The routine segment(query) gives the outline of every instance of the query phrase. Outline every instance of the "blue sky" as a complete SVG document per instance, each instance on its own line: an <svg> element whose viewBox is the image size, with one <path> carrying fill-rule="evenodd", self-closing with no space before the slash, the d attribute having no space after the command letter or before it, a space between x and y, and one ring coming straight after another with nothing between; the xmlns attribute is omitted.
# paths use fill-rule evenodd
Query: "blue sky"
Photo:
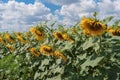
<svg viewBox="0 0 120 80"><path fill-rule="evenodd" d="M37 23L41 21L50 20L51 23L55 21L58 23L56 24L63 24L61 25L71 26L75 24L77 22L84 16L90 16L94 13L92 12L98 11L99 13L98 19L102 19L108 16L115 16L114 20L120 19L120 4L119 6L120 0L0 0L0 31L28 31L28 29L32 26L36 25Z"/></svg>
<svg viewBox="0 0 120 80"><path fill-rule="evenodd" d="M27 4L31 3L34 4L35 0L14 0L18 2L23 2ZM1 0L2 2L6 3L10 0ZM11 1L12 1L13 0L11 0Z"/></svg>
<svg viewBox="0 0 120 80"><path fill-rule="evenodd" d="M45 6L50 8L52 13L54 14L54 11L61 8L61 6L60 5L56 5L51 3L44 0L40 0L40 2L42 2ZM35 0L15 0L15 1L20 3L21 2L25 3L26 4L34 4L35 2ZM6 3L10 0L0 0L4 3ZM12 1L13 0L11 0L11 1Z"/></svg>

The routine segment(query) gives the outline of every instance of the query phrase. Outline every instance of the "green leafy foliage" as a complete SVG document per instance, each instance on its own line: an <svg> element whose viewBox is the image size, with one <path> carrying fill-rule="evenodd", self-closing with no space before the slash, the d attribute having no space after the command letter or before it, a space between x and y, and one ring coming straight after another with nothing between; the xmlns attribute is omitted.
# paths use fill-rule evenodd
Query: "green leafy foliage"
<svg viewBox="0 0 120 80"><path fill-rule="evenodd" d="M24 38L29 42L25 44L16 39L16 32L10 33L15 39L17 41L14 43L7 42L7 44L5 45L0 42L0 80L119 80L120 78L120 40L119 36L113 36L107 33L101 36L97 36L91 37L84 34L78 23L71 27L71 28L67 28L59 24L57 28L54 28L55 22L49 26L47 24L47 20L45 23L41 23L37 25L37 28L45 31L45 38L43 41L39 41L34 38L36 37L30 33L32 32L27 32L29 37L25 37L25 33L21 33ZM40 46L47 44L53 47L55 52L57 50L63 52L61 53L67 57L66 61L61 57L56 57L52 55L47 56L42 53L41 52L39 57L37 57L30 52L29 49L33 47L39 52ZM68 34L72 40L73 41L65 40L59 40L54 37L54 32L59 32ZM106 24L112 20L114 16L110 16L110 17L103 19L102 21ZM8 44L12 45L14 48L14 52L11 52L7 46ZM3 32L5 33L0 33L4 40L4 34L8 32ZM98 14L99 13L94 13L93 15L95 18ZM114 23L118 26L119 20ZM71 30L72 27L73 30Z"/></svg>
<svg viewBox="0 0 120 80"><path fill-rule="evenodd" d="M114 17L115 16L110 16L108 17L104 19L103 18L103 23L106 24L111 21Z"/></svg>

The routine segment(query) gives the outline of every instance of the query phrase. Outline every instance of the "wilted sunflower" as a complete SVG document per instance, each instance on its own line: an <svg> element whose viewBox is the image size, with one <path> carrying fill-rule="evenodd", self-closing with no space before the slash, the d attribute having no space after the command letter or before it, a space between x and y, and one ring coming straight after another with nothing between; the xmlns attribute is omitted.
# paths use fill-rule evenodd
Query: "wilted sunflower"
<svg viewBox="0 0 120 80"><path fill-rule="evenodd" d="M85 33L88 32L86 33L93 36L96 35L102 35L103 34L105 30L103 29L105 29L105 25L99 21L95 20L96 19L88 18L84 17L83 19L82 17L82 20L80 24L81 28L83 29Z"/></svg>
<svg viewBox="0 0 120 80"><path fill-rule="evenodd" d="M5 36L5 37L8 41L14 43L12 42L16 42L15 41L12 36L6 33Z"/></svg>
<svg viewBox="0 0 120 80"><path fill-rule="evenodd" d="M67 57L59 51L55 51L53 54L55 57L60 58L60 57L66 62L67 61Z"/></svg>
<svg viewBox="0 0 120 80"><path fill-rule="evenodd" d="M61 32L54 32L54 37L59 40L63 40L64 39Z"/></svg>
<svg viewBox="0 0 120 80"><path fill-rule="evenodd" d="M52 55L53 53L53 48L51 46L43 45L40 47L40 52L45 54L46 55Z"/></svg>
<svg viewBox="0 0 120 80"><path fill-rule="evenodd" d="M10 52L14 52L14 47L13 46L9 44L9 45L6 46L9 48Z"/></svg>
<svg viewBox="0 0 120 80"><path fill-rule="evenodd" d="M41 56L40 55L40 53L35 49L37 48L30 48L31 53L35 55L37 57Z"/></svg>

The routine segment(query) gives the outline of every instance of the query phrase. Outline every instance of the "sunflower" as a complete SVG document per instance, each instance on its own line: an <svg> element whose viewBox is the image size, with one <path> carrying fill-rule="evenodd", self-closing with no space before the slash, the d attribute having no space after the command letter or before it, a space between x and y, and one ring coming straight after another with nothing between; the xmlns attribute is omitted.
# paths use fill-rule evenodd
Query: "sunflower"
<svg viewBox="0 0 120 80"><path fill-rule="evenodd" d="M114 36L120 36L120 29L116 29L108 28L107 32L113 33L111 34Z"/></svg>
<svg viewBox="0 0 120 80"><path fill-rule="evenodd" d="M9 48L10 52L13 52L14 50L13 46L9 44L8 46L7 44L7 48Z"/></svg>
<svg viewBox="0 0 120 80"><path fill-rule="evenodd" d="M3 39L2 36L1 38L0 36L0 43Z"/></svg>
<svg viewBox="0 0 120 80"><path fill-rule="evenodd" d="M5 36L5 37L8 41L14 43L12 42L16 42L15 41L12 36L6 33Z"/></svg>
<svg viewBox="0 0 120 80"><path fill-rule="evenodd" d="M38 30L36 30L35 33L35 35L42 36L40 35L44 33Z"/></svg>
<svg viewBox="0 0 120 80"><path fill-rule="evenodd" d="M1 36L0 38L0 42L5 45L6 43L6 42Z"/></svg>
<svg viewBox="0 0 120 80"><path fill-rule="evenodd" d="M53 54L55 57L60 58L60 57L66 62L67 61L67 57L59 51L55 51Z"/></svg>
<svg viewBox="0 0 120 80"><path fill-rule="evenodd" d="M83 30L83 33L87 35L90 35L89 31L85 30Z"/></svg>
<svg viewBox="0 0 120 80"><path fill-rule="evenodd" d="M26 41L21 35L17 35L17 39L23 43L24 43L25 45Z"/></svg>
<svg viewBox="0 0 120 80"><path fill-rule="evenodd" d="M40 32L39 30L36 30L35 34L35 38L39 41L42 41L43 40L45 36L44 32Z"/></svg>
<svg viewBox="0 0 120 80"><path fill-rule="evenodd" d="M40 53L35 49L37 48L30 48L31 53L35 55L37 57L41 56L40 55Z"/></svg>
<svg viewBox="0 0 120 80"><path fill-rule="evenodd" d="M18 32L17 35L17 39L21 42L25 44L26 42L26 41L22 36L20 32Z"/></svg>
<svg viewBox="0 0 120 80"><path fill-rule="evenodd" d="M36 35L35 37L38 41L42 41L44 39L45 35L43 34L39 35Z"/></svg>
<svg viewBox="0 0 120 80"><path fill-rule="evenodd" d="M35 37L38 41L42 41L43 40L45 36L44 32L39 30L35 27L31 27L33 28L30 28L30 31Z"/></svg>
<svg viewBox="0 0 120 80"><path fill-rule="evenodd" d="M69 40L70 38L70 36L69 35L65 33L65 34L62 35L64 40Z"/></svg>
<svg viewBox="0 0 120 80"><path fill-rule="evenodd" d="M30 28L30 32L35 35L41 36L42 33L43 35L43 31L41 31L35 27L31 27L33 28Z"/></svg>
<svg viewBox="0 0 120 80"><path fill-rule="evenodd" d="M36 27L31 27L30 30L31 33L34 34L35 34L36 30L37 30Z"/></svg>
<svg viewBox="0 0 120 80"><path fill-rule="evenodd" d="M112 27L108 27L107 32L110 32L111 33L115 31Z"/></svg>
<svg viewBox="0 0 120 80"><path fill-rule="evenodd" d="M63 39L69 41L73 41L74 43L74 41L67 33L63 33L65 34L62 34Z"/></svg>
<svg viewBox="0 0 120 80"><path fill-rule="evenodd" d="M83 19L82 17L82 20L80 24L81 27L84 31L86 33L93 36L94 35L102 35L103 34L105 30L103 29L105 29L105 25L102 23L94 19L90 18L88 18L84 17Z"/></svg>
<svg viewBox="0 0 120 80"><path fill-rule="evenodd" d="M54 32L54 37L59 40L63 40L64 39L61 32Z"/></svg>
<svg viewBox="0 0 120 80"><path fill-rule="evenodd" d="M40 47L40 52L46 54L44 55L49 55L53 54L53 48L51 46L43 45Z"/></svg>

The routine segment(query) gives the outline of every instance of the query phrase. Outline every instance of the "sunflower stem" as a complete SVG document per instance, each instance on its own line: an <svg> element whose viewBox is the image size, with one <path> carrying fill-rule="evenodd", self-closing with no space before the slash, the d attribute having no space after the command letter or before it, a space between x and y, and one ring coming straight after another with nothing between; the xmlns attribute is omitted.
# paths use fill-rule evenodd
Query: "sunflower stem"
<svg viewBox="0 0 120 80"><path fill-rule="evenodd" d="M100 49L99 47L99 54L101 52L102 48L102 37L100 37L99 45Z"/></svg>

